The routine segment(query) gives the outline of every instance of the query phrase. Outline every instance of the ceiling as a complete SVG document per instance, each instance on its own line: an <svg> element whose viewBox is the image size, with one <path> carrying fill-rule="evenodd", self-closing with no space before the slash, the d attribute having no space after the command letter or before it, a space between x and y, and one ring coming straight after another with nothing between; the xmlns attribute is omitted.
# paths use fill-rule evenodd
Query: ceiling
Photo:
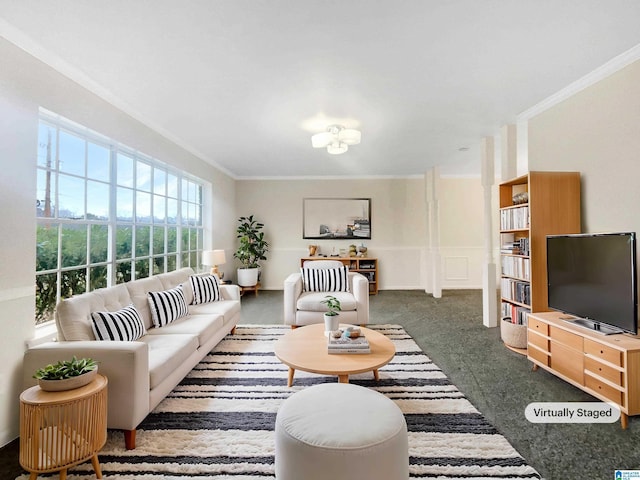
<svg viewBox="0 0 640 480"><path fill-rule="evenodd" d="M479 173L479 145L481 138L498 133L501 126L515 122L517 115L640 43L640 3L636 0L287 0L113 0L92 3L85 0L0 0L0 33L159 132L236 178L339 176L418 176L434 165L450 173ZM351 147L347 153L335 156L311 147L310 136L336 122L362 131L362 143Z"/></svg>

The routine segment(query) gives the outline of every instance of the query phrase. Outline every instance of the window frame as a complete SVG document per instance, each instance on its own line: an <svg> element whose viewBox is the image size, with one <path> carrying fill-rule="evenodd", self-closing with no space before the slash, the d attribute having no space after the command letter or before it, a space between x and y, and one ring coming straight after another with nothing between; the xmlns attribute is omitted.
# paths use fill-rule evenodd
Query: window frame
<svg viewBox="0 0 640 480"><path fill-rule="evenodd" d="M209 203L203 198L208 189L204 180L109 138L54 113L41 108L38 123L37 196L43 195L48 198L36 199L36 326L52 323L54 307L61 300L75 294L171 271L189 266L198 272L207 233L204 220ZM83 160L76 158L69 160L72 169L83 162L83 173L66 171L61 163L60 152L60 133L80 139L84 146ZM65 265L65 233L85 227L83 261ZM59 199L64 193L59 190L61 178L84 186L82 199L79 195L75 199L78 216L62 211ZM92 172L90 152L92 145L108 150L108 180L95 178ZM90 213L90 186L98 187L107 186L109 198L106 207L107 217ZM45 275L55 276L55 302L51 304L52 291L48 292L46 316L42 316L38 305L41 285L47 285ZM94 259L92 231L106 228L106 258ZM131 186L119 184L118 155L132 159ZM49 250L57 249L55 263L50 258L46 268L40 268L40 246L54 239L58 243ZM56 134L50 153L44 163L41 158L41 134L44 129ZM118 217L118 196L125 192L131 193L131 218ZM131 235L128 256L118 255L118 232L128 228ZM79 284L84 277L84 290L80 284L75 292L65 291L63 280L77 270L85 270L76 277ZM106 270L106 277L92 288L92 273L101 268ZM169 207L173 203L176 218L170 217ZM156 185L156 175L163 178L164 185ZM170 189L169 181L175 178L175 189ZM58 231L45 234L53 225ZM164 206L161 213L156 211L161 202ZM43 216L49 207L51 216ZM162 250L157 252L160 242L162 236ZM140 174L148 174L148 178L139 178ZM82 233L74 235L82 239ZM138 210L144 210L140 216Z"/></svg>

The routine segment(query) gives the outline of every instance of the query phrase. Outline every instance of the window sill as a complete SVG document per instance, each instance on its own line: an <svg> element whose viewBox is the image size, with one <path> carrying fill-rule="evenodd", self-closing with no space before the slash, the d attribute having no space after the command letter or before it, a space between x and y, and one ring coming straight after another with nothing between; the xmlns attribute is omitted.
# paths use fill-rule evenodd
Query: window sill
<svg viewBox="0 0 640 480"><path fill-rule="evenodd" d="M56 326L54 321L52 321L36 326L35 332L35 336L31 339L27 340L26 344L27 348L31 348L44 343L56 340L57 335L57 331Z"/></svg>

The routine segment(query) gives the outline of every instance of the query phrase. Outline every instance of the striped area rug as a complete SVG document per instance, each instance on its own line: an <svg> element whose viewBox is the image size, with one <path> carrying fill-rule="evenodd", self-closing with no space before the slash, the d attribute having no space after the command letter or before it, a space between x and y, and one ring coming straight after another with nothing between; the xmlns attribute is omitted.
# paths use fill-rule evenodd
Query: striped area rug
<svg viewBox="0 0 640 480"><path fill-rule="evenodd" d="M293 388L287 388L287 368L273 355L274 343L290 329L280 325L240 325L233 336L227 336L141 424L137 434L137 449L125 451L122 433L110 431L106 446L99 454L104 477L109 479L134 480L186 479L255 480L274 479L274 425L278 407L289 395L308 386L324 382L336 382L335 378L296 371ZM538 474L470 403L424 353L402 327L397 325L370 326L386 335L395 343L397 353L392 361L380 370L380 381L374 381L371 373L350 376L350 382L377 390L395 401L405 415L408 427L411 478L448 479L540 479ZM67 477L71 480L95 479L90 462L71 468Z"/></svg>

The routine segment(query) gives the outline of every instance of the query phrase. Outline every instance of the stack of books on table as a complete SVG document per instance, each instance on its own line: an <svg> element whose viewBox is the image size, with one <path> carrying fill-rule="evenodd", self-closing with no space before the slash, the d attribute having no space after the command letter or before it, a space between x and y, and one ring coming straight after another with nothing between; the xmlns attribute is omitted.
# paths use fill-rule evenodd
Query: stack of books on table
<svg viewBox="0 0 640 480"><path fill-rule="evenodd" d="M337 339L330 335L328 341L328 354L366 354L371 352L369 343L364 335L361 335L355 338L351 338L342 336Z"/></svg>

